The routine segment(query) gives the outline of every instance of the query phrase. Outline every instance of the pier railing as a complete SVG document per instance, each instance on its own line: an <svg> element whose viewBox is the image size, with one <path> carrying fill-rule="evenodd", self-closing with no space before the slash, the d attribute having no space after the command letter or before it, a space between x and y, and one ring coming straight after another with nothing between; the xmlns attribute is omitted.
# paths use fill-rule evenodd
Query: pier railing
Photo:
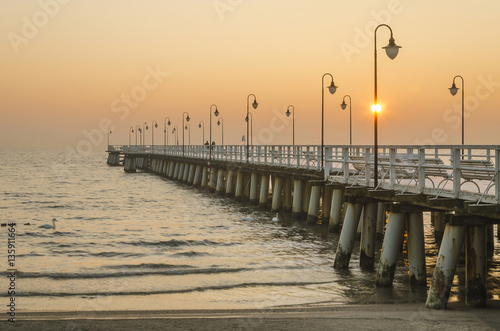
<svg viewBox="0 0 500 331"><path fill-rule="evenodd" d="M378 155L378 189L394 190L401 194L405 193L424 194L438 198L457 198L472 201L476 203L491 203L500 204L500 146L469 145L427 146L379 146ZM148 154L183 157L208 160L244 163L314 170L321 170L320 157L320 146L312 145L266 145L250 146L247 157L245 145L211 145L211 151L209 145L178 145L138 146L121 145L108 147L108 151L117 151L129 154ZM374 161L373 146L325 146L324 171L326 180L353 186L357 185L373 187Z"/></svg>

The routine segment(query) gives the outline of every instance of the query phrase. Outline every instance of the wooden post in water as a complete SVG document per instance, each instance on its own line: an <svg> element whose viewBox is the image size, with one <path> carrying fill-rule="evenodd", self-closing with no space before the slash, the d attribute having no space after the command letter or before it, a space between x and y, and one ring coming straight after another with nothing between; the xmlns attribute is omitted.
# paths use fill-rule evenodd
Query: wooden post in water
<svg viewBox="0 0 500 331"><path fill-rule="evenodd" d="M386 232L384 238L383 245L376 278L376 286L381 287L388 287L392 286L396 265L397 257L399 253L403 239L405 224L405 214L400 212L390 212Z"/></svg>
<svg viewBox="0 0 500 331"><path fill-rule="evenodd" d="M340 236L337 248L334 264L334 269L344 269L348 268L349 263L356 236L356 232L358 225L362 209L362 204L359 202L350 200L353 202L346 202L346 210L344 222Z"/></svg>
<svg viewBox="0 0 500 331"><path fill-rule="evenodd" d="M446 224L442 242L439 251L435 269L429 290L426 302L426 308L442 309L447 306L449 296L459 257L461 252L465 237L465 231L466 227L463 225L454 225Z"/></svg>

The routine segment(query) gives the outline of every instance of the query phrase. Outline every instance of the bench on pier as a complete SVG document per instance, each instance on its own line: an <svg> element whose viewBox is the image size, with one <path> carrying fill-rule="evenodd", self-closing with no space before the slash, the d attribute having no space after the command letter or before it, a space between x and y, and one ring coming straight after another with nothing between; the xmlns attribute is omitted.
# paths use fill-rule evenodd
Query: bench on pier
<svg viewBox="0 0 500 331"><path fill-rule="evenodd" d="M493 180L495 176L495 170L494 166L492 162L488 160L466 160L468 159L460 161L461 174L463 178L467 181L480 180Z"/></svg>

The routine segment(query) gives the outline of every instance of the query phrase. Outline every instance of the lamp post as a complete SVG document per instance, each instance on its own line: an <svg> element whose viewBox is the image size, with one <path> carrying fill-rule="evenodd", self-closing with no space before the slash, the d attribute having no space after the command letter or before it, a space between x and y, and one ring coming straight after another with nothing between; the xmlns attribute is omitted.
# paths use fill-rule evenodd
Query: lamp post
<svg viewBox="0 0 500 331"><path fill-rule="evenodd" d="M142 130L141 130L140 126L136 125L136 132L135 137L136 143L135 142L136 147L138 144L137 137L138 133L139 133L140 141L140 145L142 145L142 133L141 135Z"/></svg>
<svg viewBox="0 0 500 331"><path fill-rule="evenodd" d="M336 92L337 86L336 87L334 83L333 76L329 73L325 73L322 77L322 116L321 137L321 143L320 164L323 169L324 163L323 159L324 147L324 88L324 77L328 75L329 76L331 77L331 83L329 87L328 88L330 93L333 94Z"/></svg>
<svg viewBox="0 0 500 331"><path fill-rule="evenodd" d="M152 122L152 145L151 150L153 153L154 145L154 129L158 127L158 125L156 121L154 119Z"/></svg>
<svg viewBox="0 0 500 331"><path fill-rule="evenodd" d="M134 133L134 130L132 126L131 125L129 132L129 146L131 146L131 133Z"/></svg>
<svg viewBox="0 0 500 331"><path fill-rule="evenodd" d="M217 117L219 114L217 107L215 104L212 104L209 109L210 114L209 133L209 162L210 162L212 154L212 107L215 107L214 115Z"/></svg>
<svg viewBox="0 0 500 331"><path fill-rule="evenodd" d="M247 164L249 161L249 142L250 144L248 137L249 139L248 133L249 135L249 124L248 120L249 114L249 100L250 96L253 96L254 98L254 102L253 100L252 107L257 110L258 104L256 100L256 96L253 94L249 94L247 97L247 115L246 119L247 123L246 135L247 141L246 148L246 152Z"/></svg>
<svg viewBox="0 0 500 331"><path fill-rule="evenodd" d="M179 145L178 136L178 126L176 125L174 125L174 127L172 131L172 134L175 134L174 138L176 142L176 145Z"/></svg>
<svg viewBox="0 0 500 331"><path fill-rule="evenodd" d="M464 80L462 76L458 75L456 75L453 79L452 86L449 88L450 92L453 96L457 93L459 88L457 88L455 84L455 80L457 77L461 79L462 83L462 145L464 145Z"/></svg>
<svg viewBox="0 0 500 331"><path fill-rule="evenodd" d="M143 132L142 130L143 136L143 146L147 145L145 143L145 138L146 130L148 130L148 126L146 122L144 122L143 127Z"/></svg>
<svg viewBox="0 0 500 331"><path fill-rule="evenodd" d="M190 119L188 112L187 114L187 112L183 112L182 123L182 127L184 128L184 120L185 118L188 123ZM184 145L185 147L184 138L184 129L183 131L182 139L183 153L183 157L184 155Z"/></svg>
<svg viewBox="0 0 500 331"><path fill-rule="evenodd" d="M112 131L110 130L108 130L108 149L109 151L110 141L110 134L112 134Z"/></svg>
<svg viewBox="0 0 500 331"><path fill-rule="evenodd" d="M185 130L188 131L188 144L190 147L190 125L188 122L185 126Z"/></svg>
<svg viewBox="0 0 500 331"><path fill-rule="evenodd" d="M224 141L223 137L224 129L224 124L223 124L224 122L222 117L218 120L217 124L218 126L222 125L221 128L221 145L224 146Z"/></svg>
<svg viewBox="0 0 500 331"><path fill-rule="evenodd" d="M341 106L342 109L345 110L347 105L345 102L345 98L348 97L349 97L349 129L350 135L349 144L352 145L352 101L350 95L345 95L343 98L343 100Z"/></svg>
<svg viewBox="0 0 500 331"><path fill-rule="evenodd" d="M291 113L290 112L290 106L292 109L292 145L295 146L295 135L294 130L295 132L294 126L295 128L294 121L294 106L292 105L290 105L287 107L286 116L289 117Z"/></svg>
<svg viewBox="0 0 500 331"><path fill-rule="evenodd" d="M167 129L167 125L170 126L171 124L171 122L169 117L165 117L164 120L164 144L165 146L168 145L168 140ZM168 118L168 123L167 121Z"/></svg>
<svg viewBox="0 0 500 331"><path fill-rule="evenodd" d="M377 119L378 113L381 109L381 107L378 103L377 88L377 57L376 36L377 29L383 26L387 27L390 31L390 37L389 42L387 46L383 47L386 51L387 56L391 59L394 59L398 54L400 46L396 45L393 37L393 33L391 28L386 24L379 24L374 31L374 103L372 107L372 111L374 112L374 171L374 187L375 189L378 185L378 126Z"/></svg>
<svg viewBox="0 0 500 331"><path fill-rule="evenodd" d="M204 130L205 126L203 121L200 121L198 125L198 127L203 129L202 132L202 146L205 142L204 137Z"/></svg>
<svg viewBox="0 0 500 331"><path fill-rule="evenodd" d="M249 121L248 114L250 118L250 138L248 138L252 140L252 143L251 141L250 145L253 145L253 116L252 113L248 113L247 118L246 116L245 120L248 124L248 119Z"/></svg>

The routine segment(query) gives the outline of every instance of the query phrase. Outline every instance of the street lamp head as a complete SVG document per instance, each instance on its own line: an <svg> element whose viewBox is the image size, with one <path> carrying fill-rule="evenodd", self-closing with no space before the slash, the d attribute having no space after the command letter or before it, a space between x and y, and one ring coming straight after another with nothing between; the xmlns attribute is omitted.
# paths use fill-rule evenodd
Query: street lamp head
<svg viewBox="0 0 500 331"><path fill-rule="evenodd" d="M398 55L399 49L401 46L396 45L395 42L394 38L391 36L389 40L389 44L386 46L382 48L386 50L386 52L387 56L391 59L394 59Z"/></svg>
<svg viewBox="0 0 500 331"><path fill-rule="evenodd" d="M248 116L245 118L245 122L248 122Z"/></svg>
<svg viewBox="0 0 500 331"><path fill-rule="evenodd" d="M202 126L200 122L198 126L200 129Z"/></svg>
<svg viewBox="0 0 500 331"><path fill-rule="evenodd" d="M158 124L156 122L154 127L157 128L158 126Z"/></svg>
<svg viewBox="0 0 500 331"><path fill-rule="evenodd" d="M220 120L218 120L217 124L219 127L221 123Z"/></svg>
<svg viewBox="0 0 500 331"><path fill-rule="evenodd" d="M452 86L449 88L450 92L453 96L457 94L459 88L456 87L455 83L452 83Z"/></svg>
<svg viewBox="0 0 500 331"><path fill-rule="evenodd" d="M214 115L217 117L219 114L217 107L214 112Z"/></svg>
<svg viewBox="0 0 500 331"><path fill-rule="evenodd" d="M255 110L256 108L257 110L258 104L256 100L256 98L254 98L254 100L252 104L252 106Z"/></svg>
<svg viewBox="0 0 500 331"><path fill-rule="evenodd" d="M167 123L168 127L169 126L171 125L171 121L169 120Z"/></svg>
<svg viewBox="0 0 500 331"><path fill-rule="evenodd" d="M149 129L147 125L146 125L145 129L148 130Z"/></svg>
<svg viewBox="0 0 500 331"><path fill-rule="evenodd" d="M378 103L377 105L372 105L372 111L378 113L381 111L381 107Z"/></svg>
<svg viewBox="0 0 500 331"><path fill-rule="evenodd" d="M332 78L332 80L331 84L328 88L330 93L333 94L336 92L337 88L337 85L336 87Z"/></svg>
<svg viewBox="0 0 500 331"><path fill-rule="evenodd" d="M287 109L286 114L287 117L289 117L291 113L290 113L289 109Z"/></svg>
<svg viewBox="0 0 500 331"><path fill-rule="evenodd" d="M134 132L133 128L131 132L134 133Z"/></svg>
<svg viewBox="0 0 500 331"><path fill-rule="evenodd" d="M189 129L188 128L187 124L185 127L185 130Z"/></svg>
<svg viewBox="0 0 500 331"><path fill-rule="evenodd" d="M186 117L186 121L189 122L190 120L190 118L188 114Z"/></svg>
<svg viewBox="0 0 500 331"><path fill-rule="evenodd" d="M344 111L346 109L347 103L346 105L345 101L344 99L341 105L341 107Z"/></svg>

